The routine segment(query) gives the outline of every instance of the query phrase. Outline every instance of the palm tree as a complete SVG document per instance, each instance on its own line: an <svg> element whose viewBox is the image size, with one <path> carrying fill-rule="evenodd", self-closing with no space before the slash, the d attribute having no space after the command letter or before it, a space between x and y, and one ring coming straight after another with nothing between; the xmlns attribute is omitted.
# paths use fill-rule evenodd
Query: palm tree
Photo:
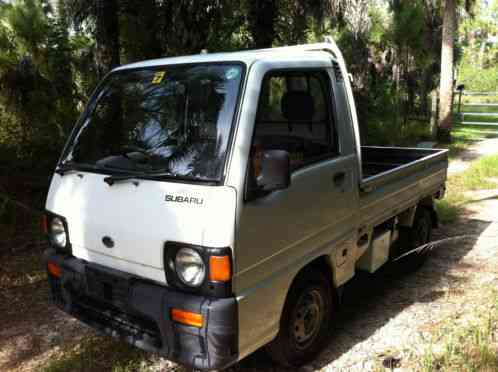
<svg viewBox="0 0 498 372"><path fill-rule="evenodd" d="M77 103L75 97L76 90L73 73L73 49L66 24L54 13L54 9L48 2L37 0L15 0L7 4L0 2L0 109L12 119L12 133L17 133L25 155L30 153L36 146L60 146L77 116ZM0 121L0 125L5 127L5 123Z"/></svg>
<svg viewBox="0 0 498 372"><path fill-rule="evenodd" d="M248 13L248 27L253 39L253 46L257 48L267 48L271 47L276 35L275 24L278 14L278 5L276 0L253 0L248 2L249 6Z"/></svg>
<svg viewBox="0 0 498 372"><path fill-rule="evenodd" d="M443 27L442 42L441 65L440 90L439 123L438 137L441 142L450 142L451 138L452 118L452 102L453 88L454 42L456 27L456 4L455 0L445 0L444 4Z"/></svg>
<svg viewBox="0 0 498 372"><path fill-rule="evenodd" d="M117 0L96 0L96 44L97 70L100 78L113 68L120 64L119 29L119 12Z"/></svg>
<svg viewBox="0 0 498 372"><path fill-rule="evenodd" d="M457 20L456 16L457 4L457 0L445 0L444 5L441 62L440 93L439 120L438 137L441 142L451 142L452 115L452 108L454 69L454 41L457 29ZM467 12L469 12L472 6L475 4L475 0L465 0L464 5Z"/></svg>
<svg viewBox="0 0 498 372"><path fill-rule="evenodd" d="M73 24L78 31L83 24L92 33L95 39L95 61L98 77L100 78L113 68L120 64L120 45L119 41L120 37L119 16L120 9L118 0L65 0L60 2L60 6L63 7L66 14L73 22Z"/></svg>

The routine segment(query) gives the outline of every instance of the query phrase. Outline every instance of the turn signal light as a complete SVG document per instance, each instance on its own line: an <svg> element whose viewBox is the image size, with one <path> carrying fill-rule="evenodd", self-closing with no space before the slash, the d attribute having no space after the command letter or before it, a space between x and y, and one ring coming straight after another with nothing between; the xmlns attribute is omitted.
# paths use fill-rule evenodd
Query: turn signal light
<svg viewBox="0 0 498 372"><path fill-rule="evenodd" d="M59 278L61 277L61 268L56 264L52 262L49 262L47 268L48 268L48 272L53 276Z"/></svg>
<svg viewBox="0 0 498 372"><path fill-rule="evenodd" d="M211 256L209 259L209 281L228 282L231 278L231 272L230 257L226 255L227 256Z"/></svg>
<svg viewBox="0 0 498 372"><path fill-rule="evenodd" d="M203 327L203 318L202 314L195 313L173 308L171 311L171 319L176 322L187 325L199 328Z"/></svg>

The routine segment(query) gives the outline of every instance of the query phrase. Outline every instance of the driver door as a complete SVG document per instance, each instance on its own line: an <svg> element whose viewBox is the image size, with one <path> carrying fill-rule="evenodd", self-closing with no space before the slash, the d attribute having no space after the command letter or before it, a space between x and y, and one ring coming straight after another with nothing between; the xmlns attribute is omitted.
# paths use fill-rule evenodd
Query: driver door
<svg viewBox="0 0 498 372"><path fill-rule="evenodd" d="M332 82L326 69L296 70L272 71L265 76L259 101L252 146L246 200L241 216L237 252L237 259L244 267L254 269L259 275L249 275L256 282L261 279L260 274L266 276L305 256L307 252L333 242L342 245L343 237L349 235L351 224L345 222L353 217L356 198L354 176L355 158L350 154L341 154L333 104ZM265 195L251 193L251 185L257 184L260 157L257 152L274 149L288 151L291 161L291 184L289 188ZM340 256L339 261L348 258Z"/></svg>

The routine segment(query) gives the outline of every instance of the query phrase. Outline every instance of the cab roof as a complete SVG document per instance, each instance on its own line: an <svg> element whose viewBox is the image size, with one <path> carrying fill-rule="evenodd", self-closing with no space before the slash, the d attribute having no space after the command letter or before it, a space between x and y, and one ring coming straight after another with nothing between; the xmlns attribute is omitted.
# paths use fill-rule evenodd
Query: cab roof
<svg viewBox="0 0 498 372"><path fill-rule="evenodd" d="M142 61L121 66L114 69L113 71L118 71L130 69L143 68L166 65L200 63L225 62L241 62L248 66L252 65L254 62L262 60L270 62L274 60L276 61L284 59L287 60L299 59L312 60L336 60L333 55L326 51L327 44L323 43L317 44L309 44L286 47L282 47L266 49L231 52L219 53L203 53L199 54L175 57L171 57Z"/></svg>

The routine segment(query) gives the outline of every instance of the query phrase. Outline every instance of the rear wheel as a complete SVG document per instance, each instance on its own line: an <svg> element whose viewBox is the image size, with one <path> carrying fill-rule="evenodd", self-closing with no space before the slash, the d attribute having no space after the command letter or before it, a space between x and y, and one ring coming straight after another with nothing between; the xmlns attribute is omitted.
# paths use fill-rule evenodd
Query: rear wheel
<svg viewBox="0 0 498 372"><path fill-rule="evenodd" d="M288 294L281 319L279 332L276 338L266 347L271 358L279 364L289 367L297 367L312 359L321 349L326 341L331 320L332 312L332 290L329 283L321 272L308 270L304 273L299 275Z"/></svg>
<svg viewBox="0 0 498 372"><path fill-rule="evenodd" d="M405 268L411 270L415 270L421 267L427 259L430 250L425 247L418 250L416 249L419 248L430 242L432 234L432 220L430 211L426 208L422 207L418 207L414 217L413 225L409 228L400 228L399 235L399 239L397 243L397 257L407 253L407 256L401 258L399 262Z"/></svg>

